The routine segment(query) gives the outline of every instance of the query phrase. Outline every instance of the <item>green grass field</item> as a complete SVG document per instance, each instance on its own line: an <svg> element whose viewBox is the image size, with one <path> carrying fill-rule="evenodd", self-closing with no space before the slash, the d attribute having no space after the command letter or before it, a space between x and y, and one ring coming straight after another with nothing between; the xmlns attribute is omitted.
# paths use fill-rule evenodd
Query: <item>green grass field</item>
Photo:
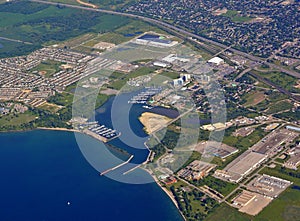
<svg viewBox="0 0 300 221"><path fill-rule="evenodd" d="M156 70L156 68L142 67L128 74L119 73L117 72L111 73L113 74L109 77L114 80L108 85L108 87L113 89L120 90L126 83L130 78L134 78L139 76L146 75L152 73ZM117 76L119 77L116 77Z"/></svg>
<svg viewBox="0 0 300 221"><path fill-rule="evenodd" d="M11 114L0 117L0 125L3 126L20 126L25 123L28 123L36 119L36 116L30 112L28 110L27 112L20 114Z"/></svg>
<svg viewBox="0 0 300 221"><path fill-rule="evenodd" d="M0 58L14 56L23 55L35 50L39 48L39 46L37 45L27 45L22 43L16 42L0 39L0 45L1 43L0 52Z"/></svg>
<svg viewBox="0 0 300 221"><path fill-rule="evenodd" d="M84 2L91 3L96 5L100 8L107 9L115 10L120 8L133 1L131 0L81 0ZM48 0L52 2L57 2L67 4L78 5L82 5L75 0Z"/></svg>
<svg viewBox="0 0 300 221"><path fill-rule="evenodd" d="M57 44L62 42L66 47L74 47L78 46L76 50L88 53L98 51L88 48L99 41L104 41L118 44L127 41L140 34L147 31L165 32L150 24L137 20L119 16L99 13L79 9L67 8L60 5L54 6L23 1L18 2L0 4L0 37L9 38L15 40L19 40L31 43L32 44L26 44L10 41L0 40L0 57L14 56L27 54L45 45ZM111 1L102 1L96 0L104 5L112 5ZM85 46L79 45L94 38L92 42L86 42ZM71 0L61 0L62 2L71 3ZM126 1L118 1L118 4L128 3Z"/></svg>
<svg viewBox="0 0 300 221"><path fill-rule="evenodd" d="M261 221L265 220L284 221L294 221L299 220L300 212L300 191L296 189L289 188L276 199L271 202L261 213L257 215L254 220Z"/></svg>
<svg viewBox="0 0 300 221"><path fill-rule="evenodd" d="M244 99L245 99L245 104L244 104L246 107L251 106L257 105L258 104L264 100L265 100L265 96L263 91L255 90L255 91L245 94L246 95L241 98Z"/></svg>
<svg viewBox="0 0 300 221"><path fill-rule="evenodd" d="M261 111L265 111L272 106L276 106L276 103L288 99L288 96L279 92L275 91L268 91L266 95L266 99L265 99L254 106L252 107L255 109ZM272 112L273 107L269 110ZM274 107L275 110L278 107ZM290 105L289 106L290 108Z"/></svg>
<svg viewBox="0 0 300 221"><path fill-rule="evenodd" d="M50 97L48 100L48 102L56 104L62 106L66 106L71 105L73 101L74 95L69 93L64 92L62 93L58 93L54 96Z"/></svg>
<svg viewBox="0 0 300 221"><path fill-rule="evenodd" d="M225 13L221 15L227 17L228 17L234 22L247 22L253 19L251 17L241 16L240 16L238 11L234 10L229 10Z"/></svg>
<svg viewBox="0 0 300 221"><path fill-rule="evenodd" d="M294 77L282 72L263 72L253 71L257 74L269 80L275 84L291 92L294 92L299 93L300 91L300 89L294 87L297 85L298 79L295 77Z"/></svg>
<svg viewBox="0 0 300 221"><path fill-rule="evenodd" d="M24 1L24 2L5 3L0 5L0 37L4 37L29 42L33 44L24 44L11 41L7 41L1 40L2 48L0 48L0 57L14 56L19 55L26 54L40 47L45 44L56 43L88 33L102 33L109 32L121 27L125 26L132 20L119 16L110 15L76 9L67 8L59 6L52 6Z"/></svg>
<svg viewBox="0 0 300 221"><path fill-rule="evenodd" d="M261 213L254 217L238 212L238 210L231 207L226 204L222 204L217 208L209 215L205 221L272 221L294 221L299 220L300 210L300 191L296 189L289 188L276 199L273 200L267 207L263 209Z"/></svg>
<svg viewBox="0 0 300 221"><path fill-rule="evenodd" d="M52 75L60 70L60 66L64 63L51 60L46 60L48 61L43 61L37 66L30 70L30 72L38 71L39 72L46 72L44 73L39 73L42 74L46 77L51 77Z"/></svg>
<svg viewBox="0 0 300 221"><path fill-rule="evenodd" d="M224 203L223 203L212 212L205 220L206 221L251 221L253 220L252 217L241 213L236 209L235 209Z"/></svg>
<svg viewBox="0 0 300 221"><path fill-rule="evenodd" d="M250 147L256 143L264 137L267 133L262 129L262 125L261 127L257 127L254 132L252 132L249 136L243 137L236 137L231 135L231 133L226 133L222 142L228 145L236 147L240 149L244 150Z"/></svg>
<svg viewBox="0 0 300 221"><path fill-rule="evenodd" d="M157 33L167 34L164 31L148 23L143 22L138 20L131 20L130 22L125 25L118 28L109 33L105 33L96 38L95 39L95 40L113 43L115 44L119 44L128 41L141 33L150 31L159 32Z"/></svg>
<svg viewBox="0 0 300 221"><path fill-rule="evenodd" d="M175 79L180 77L180 75L178 73L169 71L164 71L161 73L159 74L161 75L171 79Z"/></svg>
<svg viewBox="0 0 300 221"><path fill-rule="evenodd" d="M237 184L234 184L223 181L214 177L210 175L198 181L197 180L197 185L204 186L202 185L206 185L222 194L222 195L226 196L233 191L233 190L237 188Z"/></svg>
<svg viewBox="0 0 300 221"><path fill-rule="evenodd" d="M280 112L289 110L293 107L293 103L292 105L291 102L284 100L282 101L281 101L274 103L271 105L269 107L266 112L266 113L271 114L277 113Z"/></svg>
<svg viewBox="0 0 300 221"><path fill-rule="evenodd" d="M120 8L133 1L131 0L92 0L88 1L90 2L97 5L101 8L110 9L115 10Z"/></svg>
<svg viewBox="0 0 300 221"><path fill-rule="evenodd" d="M121 34L116 33L112 32L108 32L110 33L105 33L98 37L97 40L100 41L107 42L115 44L119 44L127 41L131 39L124 36Z"/></svg>

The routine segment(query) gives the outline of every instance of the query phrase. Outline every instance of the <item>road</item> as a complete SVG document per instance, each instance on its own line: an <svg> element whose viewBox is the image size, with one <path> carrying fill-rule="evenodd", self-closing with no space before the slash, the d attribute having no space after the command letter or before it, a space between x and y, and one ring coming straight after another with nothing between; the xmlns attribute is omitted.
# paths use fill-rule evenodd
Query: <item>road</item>
<svg viewBox="0 0 300 221"><path fill-rule="evenodd" d="M252 72L249 72L250 75L262 82L275 88L280 92L287 95L290 98L297 101L300 101L300 97L298 96L296 96L290 92L274 83L269 80L258 75Z"/></svg>
<svg viewBox="0 0 300 221"><path fill-rule="evenodd" d="M218 196L216 195L211 192L210 192L206 189L202 187L198 187L183 179L177 176L176 177L177 179L185 183L189 186L195 189L196 189L201 192L210 197L214 199L220 203L223 200Z"/></svg>
<svg viewBox="0 0 300 221"><path fill-rule="evenodd" d="M254 177L258 176L262 170L272 163L279 164L281 163L276 162L275 159L277 158L288 150L288 146L286 145L281 151L274 155L270 157L269 158L268 160L261 164L262 165L250 174L251 175L246 176L242 182L237 185L240 185L224 198L220 201L223 202L225 202L230 198L236 193L236 191L245 189L250 180L254 179ZM286 124L282 124L279 128L275 129L278 130L286 126Z"/></svg>
<svg viewBox="0 0 300 221"><path fill-rule="evenodd" d="M233 80L236 80L240 78L245 74L252 70L252 68L248 68L244 70Z"/></svg>
<svg viewBox="0 0 300 221"><path fill-rule="evenodd" d="M78 3L86 6L94 8L99 8L97 6L91 3L88 3L80 0L76 0Z"/></svg>
<svg viewBox="0 0 300 221"><path fill-rule="evenodd" d="M58 5L66 7L79 9L98 12L103 13L115 15L125 16L127 17L139 19L159 26L160 27L168 31L178 34L178 33L185 37L191 37L212 45L217 46L223 49L227 49L228 47L229 46L223 44L206 38L190 32L181 28L175 26L171 24L169 24L163 21L154 19L139 15L132 14L130 13L120 12L102 9L94 8L90 8L82 6L54 2L50 2L42 0L30 0L31 2L35 2L52 5ZM273 68L280 69L278 70L283 71L286 73L295 77L300 78L300 73L294 71L288 70L285 69L275 64L267 62L266 59L261 58L238 50L233 48L230 48L231 51L236 54L257 62L261 63L262 64L266 64Z"/></svg>
<svg viewBox="0 0 300 221"><path fill-rule="evenodd" d="M0 37L0 39L8 41L16 42L26 44L32 45L32 43L20 40L9 38L4 37Z"/></svg>

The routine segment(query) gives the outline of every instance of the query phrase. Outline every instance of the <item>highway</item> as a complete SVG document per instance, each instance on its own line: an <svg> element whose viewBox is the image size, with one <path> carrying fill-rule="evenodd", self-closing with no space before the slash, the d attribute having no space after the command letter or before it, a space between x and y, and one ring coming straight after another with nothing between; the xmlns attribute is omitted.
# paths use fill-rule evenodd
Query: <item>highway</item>
<svg viewBox="0 0 300 221"><path fill-rule="evenodd" d="M55 6L59 4L61 6L91 11L115 15L125 16L127 17L139 19L159 26L168 31L175 33L180 34L184 37L191 37L212 45L217 46L223 49L228 49L228 45L225 45L220 43L206 38L190 32L183 29L167 23L163 21L150 18L144 16L127 13L108 10L96 8L90 8L82 6L75 5L62 3L43 1L45 0L30 0L28 1L52 5L54 5ZM261 58L238 50L233 48L230 48L231 51L236 54L257 62L261 63L262 64L268 64L270 67L275 68L286 73L295 77L300 78L300 73L291 70L287 70L275 64L267 62L266 59Z"/></svg>

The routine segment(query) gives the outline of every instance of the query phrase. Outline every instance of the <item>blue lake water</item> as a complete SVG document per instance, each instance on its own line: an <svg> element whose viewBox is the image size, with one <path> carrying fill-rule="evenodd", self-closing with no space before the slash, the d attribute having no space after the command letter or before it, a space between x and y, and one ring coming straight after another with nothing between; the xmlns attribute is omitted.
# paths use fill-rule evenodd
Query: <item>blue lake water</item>
<svg viewBox="0 0 300 221"><path fill-rule="evenodd" d="M36 131L0 134L0 166L2 174L0 185L0 220L10 220L14 221L23 220L56 220L113 221L123 220L128 221L178 221L182 219L176 208L164 192L154 183L139 185L133 185L120 183L103 176L99 176L98 172L85 160L78 147L73 133L69 132L36 130ZM99 141L83 135L85 139L85 143L93 145Z"/></svg>
<svg viewBox="0 0 300 221"><path fill-rule="evenodd" d="M138 119L141 114L145 112L151 112L161 114L167 116L171 118L175 118L179 115L177 111L160 107L156 107L152 109L147 109L143 108L143 104L127 104L129 99L139 92L134 92L130 93L125 93L121 94L116 97L112 97L100 108L96 111L96 115L95 119L100 122L99 123L115 129L122 132L121 137L108 142L112 145L121 148L125 150L129 153L135 155L131 162L135 164L141 164L147 159L149 152L144 145L145 141L148 139L148 135L144 132L143 127L144 127Z"/></svg>
<svg viewBox="0 0 300 221"><path fill-rule="evenodd" d="M300 190L300 186L294 185L293 184L292 189L299 190Z"/></svg>

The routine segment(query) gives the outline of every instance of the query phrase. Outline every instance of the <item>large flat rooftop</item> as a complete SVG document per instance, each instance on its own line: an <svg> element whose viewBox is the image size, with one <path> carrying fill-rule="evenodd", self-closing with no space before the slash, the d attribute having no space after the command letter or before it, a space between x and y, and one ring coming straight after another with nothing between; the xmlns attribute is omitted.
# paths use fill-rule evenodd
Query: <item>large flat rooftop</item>
<svg viewBox="0 0 300 221"><path fill-rule="evenodd" d="M266 155L263 154L250 151L248 152L247 152L236 159L225 168L225 170L235 173L243 175L247 174L247 171L254 167L265 159L266 159Z"/></svg>
<svg viewBox="0 0 300 221"><path fill-rule="evenodd" d="M254 152L250 150L244 153L234 160L223 169L215 172L215 176L221 179L224 179L231 182L240 182L242 178L249 174L252 171L258 167L260 163L264 161L267 157L267 155L255 152Z"/></svg>
<svg viewBox="0 0 300 221"><path fill-rule="evenodd" d="M280 129L282 130L278 130L274 131L268 135L263 139L255 145L253 146L253 150L259 153L273 155L280 150L280 147L283 143L293 141L298 135L297 133L286 129Z"/></svg>
<svg viewBox="0 0 300 221"><path fill-rule="evenodd" d="M260 175L253 180L247 185L247 189L260 193L266 196L275 197L276 197L282 192L289 186L293 183L290 181L275 177L267 175L263 174L265 175Z"/></svg>
<svg viewBox="0 0 300 221"><path fill-rule="evenodd" d="M206 155L219 157L223 159L239 151L238 150L238 149L227 145L219 142L211 141L206 141L208 142L203 142L198 144L195 148L195 151L197 151L201 153L202 154Z"/></svg>
<svg viewBox="0 0 300 221"><path fill-rule="evenodd" d="M236 197L233 201L233 205L238 208L239 208L239 211L253 216L257 215L257 214L273 200L273 198L261 195L262 194L256 193L255 193L244 190L243 192Z"/></svg>

